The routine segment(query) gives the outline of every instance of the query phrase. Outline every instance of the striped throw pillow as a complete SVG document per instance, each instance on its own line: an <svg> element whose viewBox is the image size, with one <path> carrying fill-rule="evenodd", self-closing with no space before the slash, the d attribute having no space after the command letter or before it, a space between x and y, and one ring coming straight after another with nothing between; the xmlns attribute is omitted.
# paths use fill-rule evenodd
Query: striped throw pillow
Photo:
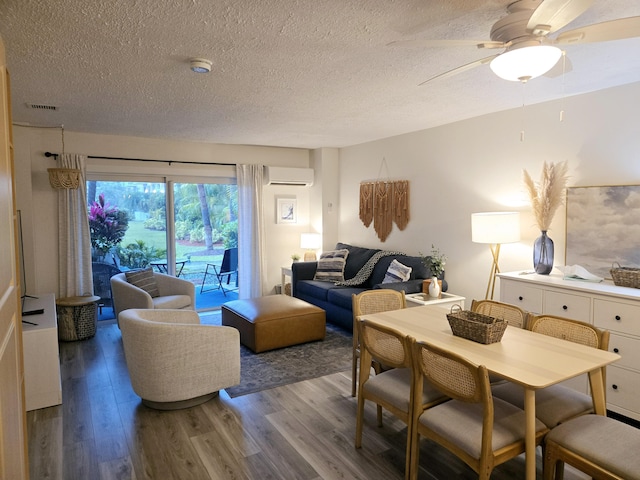
<svg viewBox="0 0 640 480"><path fill-rule="evenodd" d="M411 267L406 266L394 259L389 266L382 283L390 283L403 282L409 280L411 275L412 269Z"/></svg>
<svg viewBox="0 0 640 480"><path fill-rule="evenodd" d="M318 262L314 280L330 282L338 282L344 280L344 269L349 251L346 249L342 249L322 253Z"/></svg>
<svg viewBox="0 0 640 480"><path fill-rule="evenodd" d="M129 271L125 271L126 278L128 282L147 292L152 297L156 297L160 296L156 280L151 267L145 269Z"/></svg>

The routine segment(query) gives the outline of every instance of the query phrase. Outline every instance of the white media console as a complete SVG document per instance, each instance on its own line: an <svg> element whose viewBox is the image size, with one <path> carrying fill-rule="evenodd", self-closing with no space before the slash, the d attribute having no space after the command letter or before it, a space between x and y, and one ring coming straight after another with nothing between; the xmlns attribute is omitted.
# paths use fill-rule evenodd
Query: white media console
<svg viewBox="0 0 640 480"><path fill-rule="evenodd" d="M62 396L59 355L57 320L55 298L53 294L37 294L34 299L27 296L24 300L23 311L44 310L41 314L23 316L23 341L26 407L27 411L58 405L62 403Z"/></svg>

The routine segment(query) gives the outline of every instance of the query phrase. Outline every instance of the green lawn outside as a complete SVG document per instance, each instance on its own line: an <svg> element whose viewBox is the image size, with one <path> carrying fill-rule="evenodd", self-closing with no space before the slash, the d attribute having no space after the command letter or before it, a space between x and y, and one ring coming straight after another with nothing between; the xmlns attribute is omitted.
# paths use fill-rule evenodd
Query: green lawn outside
<svg viewBox="0 0 640 480"><path fill-rule="evenodd" d="M204 246L200 245L186 244L186 245L178 243L176 246L176 258L180 260L187 260L181 276L194 277L189 279L196 280L204 272L207 263L220 264L222 259L222 252L218 255L190 255L203 250ZM166 232L146 229L143 221L129 221L128 228L121 244L123 247L138 240L143 240L146 246L166 250Z"/></svg>
<svg viewBox="0 0 640 480"><path fill-rule="evenodd" d="M129 244L134 243L138 240L143 240L148 247L154 247L159 249L166 250L166 232L146 229L143 221L132 221L130 220L128 224L128 228L121 244L121 246L125 246Z"/></svg>

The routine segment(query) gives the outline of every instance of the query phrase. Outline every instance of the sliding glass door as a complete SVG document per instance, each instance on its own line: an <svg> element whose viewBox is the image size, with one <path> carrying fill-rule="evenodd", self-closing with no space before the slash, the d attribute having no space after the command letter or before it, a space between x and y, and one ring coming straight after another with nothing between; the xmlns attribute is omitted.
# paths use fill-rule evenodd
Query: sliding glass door
<svg viewBox="0 0 640 480"><path fill-rule="evenodd" d="M177 274L181 271L183 276L195 284L198 310L204 310L217 307L226 301L237 298L237 268L231 261L234 257L237 264L237 186L233 184L173 183L173 213L175 261ZM227 251L225 260L225 251L236 249L235 257Z"/></svg>
<svg viewBox="0 0 640 480"><path fill-rule="evenodd" d="M237 247L237 186L232 184L172 182L163 178L159 180L108 180L93 179L87 182L87 209L91 233L94 274L94 293L101 297L101 318L112 313L107 310L112 306L109 280L112 273L151 266L154 270L183 278L193 282L196 290L196 310L216 308L226 301L237 297L235 286L238 277L225 277L225 284L220 286L220 276L225 250Z"/></svg>

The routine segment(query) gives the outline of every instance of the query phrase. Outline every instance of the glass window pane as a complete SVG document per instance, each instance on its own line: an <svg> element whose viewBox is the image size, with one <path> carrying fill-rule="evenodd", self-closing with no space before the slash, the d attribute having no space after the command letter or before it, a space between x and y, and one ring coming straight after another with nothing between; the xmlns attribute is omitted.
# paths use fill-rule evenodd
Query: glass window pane
<svg viewBox="0 0 640 480"><path fill-rule="evenodd" d="M214 308L229 300L237 299L237 273L233 263L233 256L223 265L225 249L237 248L237 186L232 184L180 183L174 183L175 242L176 260L178 267L182 266L182 276L194 282L196 289L196 308L200 310Z"/></svg>
<svg viewBox="0 0 640 480"><path fill-rule="evenodd" d="M91 237L94 287L94 293L101 297L100 306L100 314L101 318L114 312L103 312L105 308L110 309L112 305L109 277L118 271L141 268L151 265L158 266L166 263L167 244L166 239L166 227L165 187L164 183L140 182L125 182L92 180L87 182L87 207Z"/></svg>

